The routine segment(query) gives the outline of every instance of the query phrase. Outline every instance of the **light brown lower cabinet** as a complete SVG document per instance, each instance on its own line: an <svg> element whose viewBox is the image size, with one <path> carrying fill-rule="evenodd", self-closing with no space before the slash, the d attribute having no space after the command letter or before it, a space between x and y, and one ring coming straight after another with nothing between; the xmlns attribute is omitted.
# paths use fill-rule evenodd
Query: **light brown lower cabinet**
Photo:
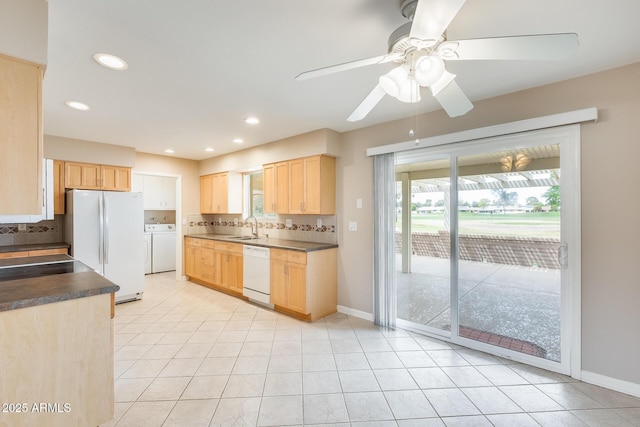
<svg viewBox="0 0 640 427"><path fill-rule="evenodd" d="M18 410L3 411L0 415L0 425L16 427L47 426L54 427L103 425L114 417L114 322L111 317L111 294L101 294L83 298L78 298L30 307L0 312L0 334L3 348L0 352L0 394L3 404Z"/></svg>
<svg viewBox="0 0 640 427"><path fill-rule="evenodd" d="M278 249L271 249L270 279L271 285L271 301L275 309L290 315L309 321L313 321L337 311L337 249L331 249L306 252Z"/></svg>
<svg viewBox="0 0 640 427"><path fill-rule="evenodd" d="M243 273L242 244L218 242L214 240L185 237L185 273L192 281L217 290L221 290L237 296L242 295Z"/></svg>
<svg viewBox="0 0 640 427"><path fill-rule="evenodd" d="M314 321L337 311L337 248L307 252L272 248L270 266L271 302L276 310L294 317L309 321ZM185 237L185 273L193 282L243 298L243 245L239 243L231 243L191 237Z"/></svg>
<svg viewBox="0 0 640 427"><path fill-rule="evenodd" d="M242 294L243 288L243 244L220 242L215 242L215 265L216 269L215 284L218 286L235 293Z"/></svg>

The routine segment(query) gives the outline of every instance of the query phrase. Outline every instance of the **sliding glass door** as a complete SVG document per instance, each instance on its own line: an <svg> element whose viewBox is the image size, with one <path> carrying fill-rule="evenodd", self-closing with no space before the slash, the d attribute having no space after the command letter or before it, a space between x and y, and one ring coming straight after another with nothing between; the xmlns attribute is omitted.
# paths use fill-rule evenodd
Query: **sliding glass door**
<svg viewBox="0 0 640 427"><path fill-rule="evenodd" d="M576 165L577 144L571 128L549 130L403 153L398 159L396 178L399 190L396 226L398 326L442 337L457 343L568 374L570 367L569 358L572 304L571 296L576 264L568 262L579 257L579 251L570 252L568 242L579 242L579 212Z"/></svg>
<svg viewBox="0 0 640 427"><path fill-rule="evenodd" d="M447 333L450 329L451 280L450 275L450 181L450 159L438 159L415 165L398 165L397 170L399 202L397 207L396 246L399 250L396 266L400 273L396 276L398 308L397 317L405 321L425 326L438 333Z"/></svg>

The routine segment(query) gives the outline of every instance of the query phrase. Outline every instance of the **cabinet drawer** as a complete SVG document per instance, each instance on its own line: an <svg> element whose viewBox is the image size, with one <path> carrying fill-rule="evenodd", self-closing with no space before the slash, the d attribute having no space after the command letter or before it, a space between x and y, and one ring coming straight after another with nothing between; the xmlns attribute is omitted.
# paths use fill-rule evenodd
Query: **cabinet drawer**
<svg viewBox="0 0 640 427"><path fill-rule="evenodd" d="M0 253L0 259L8 259L15 258L28 257L30 252L26 251L20 251L18 252L10 252Z"/></svg>
<svg viewBox="0 0 640 427"><path fill-rule="evenodd" d="M206 248L213 249L215 245L214 242L215 241L203 239L198 239L201 240L201 247Z"/></svg>
<svg viewBox="0 0 640 427"><path fill-rule="evenodd" d="M185 245L191 246L195 246L200 247L202 239L193 238L189 237L186 237L185 240Z"/></svg>
<svg viewBox="0 0 640 427"><path fill-rule="evenodd" d="M230 243L232 244L228 244L228 250L230 253L239 254L243 254L243 244L242 244Z"/></svg>
<svg viewBox="0 0 640 427"><path fill-rule="evenodd" d="M272 260L287 261L287 250L277 249L273 249L273 247L270 251L270 257Z"/></svg>
<svg viewBox="0 0 640 427"><path fill-rule="evenodd" d="M287 251L287 261L293 263L302 264L306 265L307 261L307 256L306 252L294 251Z"/></svg>

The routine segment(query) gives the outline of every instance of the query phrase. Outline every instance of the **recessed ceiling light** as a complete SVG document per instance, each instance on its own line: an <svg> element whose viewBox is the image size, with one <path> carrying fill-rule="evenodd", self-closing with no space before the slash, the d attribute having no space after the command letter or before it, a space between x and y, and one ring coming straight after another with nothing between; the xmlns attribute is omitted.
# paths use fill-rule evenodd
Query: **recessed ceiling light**
<svg viewBox="0 0 640 427"><path fill-rule="evenodd" d="M214 148L208 147L203 149L205 150L203 151L212 152L214 151Z"/></svg>
<svg viewBox="0 0 640 427"><path fill-rule="evenodd" d="M172 154L176 152L172 149L166 149L165 152L166 153Z"/></svg>
<svg viewBox="0 0 640 427"><path fill-rule="evenodd" d="M87 104L77 101L65 101L65 105L66 105L71 108L82 111L86 111L90 109L90 108Z"/></svg>
<svg viewBox="0 0 640 427"><path fill-rule="evenodd" d="M245 119L245 123L253 125L258 124L260 122L258 118L254 117L247 117L249 118Z"/></svg>
<svg viewBox="0 0 640 427"><path fill-rule="evenodd" d="M244 143L244 140L240 138L236 138L232 141L235 142L233 143L240 144Z"/></svg>
<svg viewBox="0 0 640 427"><path fill-rule="evenodd" d="M115 70L124 70L128 69L128 65L126 61L116 56L108 54L102 53L96 53L93 57L99 64L105 67Z"/></svg>

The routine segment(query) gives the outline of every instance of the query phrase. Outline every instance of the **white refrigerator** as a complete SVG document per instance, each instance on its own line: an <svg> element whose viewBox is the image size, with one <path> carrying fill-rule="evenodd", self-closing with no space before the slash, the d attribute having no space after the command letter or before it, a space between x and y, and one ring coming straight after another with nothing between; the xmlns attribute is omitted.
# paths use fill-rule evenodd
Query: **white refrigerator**
<svg viewBox="0 0 640 427"><path fill-rule="evenodd" d="M66 192L65 241L71 245L71 255L120 287L116 295L116 302L124 302L142 298L144 283L144 214L142 193L80 190L71 190Z"/></svg>

